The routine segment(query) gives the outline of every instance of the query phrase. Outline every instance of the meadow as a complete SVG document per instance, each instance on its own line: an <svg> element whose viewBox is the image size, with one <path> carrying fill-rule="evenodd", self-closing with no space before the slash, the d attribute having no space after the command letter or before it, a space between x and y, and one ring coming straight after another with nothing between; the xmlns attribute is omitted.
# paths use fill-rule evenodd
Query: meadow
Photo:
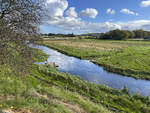
<svg viewBox="0 0 150 113"><path fill-rule="evenodd" d="M108 71L113 72L127 76L133 77L137 79L145 79L150 80L150 67L149 69L150 63L150 42L148 41L133 41L129 40L125 41L103 40L93 39L80 39L82 40L76 39L78 40L54 40L38 42L36 43L44 45L57 50L63 53L68 55L77 57L83 59L89 59L96 64L102 66Z"/></svg>

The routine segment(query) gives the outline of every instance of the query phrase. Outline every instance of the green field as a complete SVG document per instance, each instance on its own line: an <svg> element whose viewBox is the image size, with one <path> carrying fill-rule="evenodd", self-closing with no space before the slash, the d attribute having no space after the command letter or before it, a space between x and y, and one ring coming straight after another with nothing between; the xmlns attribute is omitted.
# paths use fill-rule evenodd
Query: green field
<svg viewBox="0 0 150 113"><path fill-rule="evenodd" d="M104 67L107 71L118 73L126 76L130 76L135 78L138 79L145 79L150 80L150 42L148 41L121 41L105 40L87 39L83 39L81 40L58 40L48 41L38 42L36 43L41 44L50 47L68 55L77 57L83 59L89 59L94 60L93 62Z"/></svg>

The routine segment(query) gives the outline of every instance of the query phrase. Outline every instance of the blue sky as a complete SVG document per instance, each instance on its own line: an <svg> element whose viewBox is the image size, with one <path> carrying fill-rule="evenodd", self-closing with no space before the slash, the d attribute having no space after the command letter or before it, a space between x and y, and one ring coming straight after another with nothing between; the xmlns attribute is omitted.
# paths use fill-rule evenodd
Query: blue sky
<svg viewBox="0 0 150 113"><path fill-rule="evenodd" d="M82 10L83 10L87 8L93 8L97 9L99 13L96 19L94 19L94 21L103 22L108 21L110 19L114 19L114 21L126 21L140 19L145 19L149 17L150 20L150 7L145 7L147 8L140 7L140 4L142 0L68 0L68 1L70 5L70 6L75 7L76 7L76 11L79 12ZM122 9L125 8L135 12L139 13L139 16L127 15L123 15L125 14L120 13L121 8ZM106 14L106 10L109 8L116 10L116 14L114 15L110 15Z"/></svg>
<svg viewBox="0 0 150 113"><path fill-rule="evenodd" d="M113 29L129 29L127 30L141 29L150 30L150 0L47 0L46 5L48 17L43 23L40 27L42 33L73 33L78 34L96 32L106 32Z"/></svg>

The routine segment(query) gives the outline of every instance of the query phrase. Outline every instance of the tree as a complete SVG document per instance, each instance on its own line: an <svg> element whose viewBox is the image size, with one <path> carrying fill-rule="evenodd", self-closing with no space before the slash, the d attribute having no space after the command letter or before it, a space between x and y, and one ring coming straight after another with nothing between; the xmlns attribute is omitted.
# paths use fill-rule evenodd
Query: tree
<svg viewBox="0 0 150 113"><path fill-rule="evenodd" d="M72 33L73 34L67 34L66 36L70 37L74 37L76 36Z"/></svg>
<svg viewBox="0 0 150 113"><path fill-rule="evenodd" d="M117 29L117 30L110 31L110 36L111 34L112 39L119 40L121 40L128 39L129 35L127 31Z"/></svg>
<svg viewBox="0 0 150 113"><path fill-rule="evenodd" d="M17 66L19 67L14 67L18 64L30 64L31 62L30 63L31 55L29 47L28 49L27 41L33 42L33 41L38 39L39 37L38 26L40 23L43 15L44 8L43 10L44 1L40 1L36 0L37 1L29 0L0 0L0 64L8 64L17 69L17 70L23 66L23 65ZM25 61L26 60L23 61L18 58L17 55L27 60Z"/></svg>
<svg viewBox="0 0 150 113"><path fill-rule="evenodd" d="M102 40L103 39L107 39L120 40L128 39L129 37L129 33L126 31L121 30L117 29L116 30L112 30L107 33L101 35Z"/></svg>
<svg viewBox="0 0 150 113"><path fill-rule="evenodd" d="M109 33L103 33L105 34L101 34L100 38L105 40L109 39L113 39L112 38Z"/></svg>
<svg viewBox="0 0 150 113"><path fill-rule="evenodd" d="M127 37L130 38L134 38L135 37L135 33L131 31L127 30L124 31L127 32L129 36Z"/></svg>
<svg viewBox="0 0 150 113"><path fill-rule="evenodd" d="M144 30L140 29L139 30L135 30L133 31L135 34L135 38L144 38L146 36L146 32Z"/></svg>
<svg viewBox="0 0 150 113"><path fill-rule="evenodd" d="M56 35L52 33L48 33L48 36L54 36Z"/></svg>

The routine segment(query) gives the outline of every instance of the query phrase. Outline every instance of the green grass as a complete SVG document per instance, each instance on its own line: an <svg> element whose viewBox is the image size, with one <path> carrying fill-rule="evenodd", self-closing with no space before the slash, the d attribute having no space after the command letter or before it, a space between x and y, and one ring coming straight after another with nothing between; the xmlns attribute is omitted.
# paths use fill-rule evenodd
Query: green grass
<svg viewBox="0 0 150 113"><path fill-rule="evenodd" d="M87 112L92 113L109 113L109 111L101 105L99 104L97 104L91 101L87 98L82 96L77 93L72 92L68 90L64 90L64 88L55 86L53 86L43 83L41 83L41 81L32 77L28 76L26 78L14 77L14 75L13 75L6 78L1 78L0 93L2 99L0 101L0 105L2 105L2 108L0 109L8 109L12 107L13 105L14 109L28 109L32 111L34 113L43 113L43 111L46 113L70 113L70 108L66 106L63 103L66 103L71 106L78 106L74 108L76 109L78 108L83 109ZM55 102L54 100L58 100L60 103ZM47 97L46 99L44 96L45 94Z"/></svg>
<svg viewBox="0 0 150 113"><path fill-rule="evenodd" d="M113 69L117 70L118 70L118 73L130 76L133 76L134 78L141 79L146 79L150 80L150 67L149 69L150 63L150 46L147 47L143 46L139 46L137 47L133 47L125 48L122 52L114 54L112 54L106 57L102 57L98 59L95 62L101 65L104 65L105 69L113 71ZM113 67L112 69L110 68Z"/></svg>
<svg viewBox="0 0 150 113"><path fill-rule="evenodd" d="M132 96L127 93L123 92L125 91L120 91L101 85L97 85L81 80L80 77L72 76L66 73L61 73L59 72L55 69L47 65L38 65L40 66L35 66L32 70L33 75L38 78L42 81L52 86L56 86L64 90L74 92L75 94L77 93L86 97L87 98L100 105L102 105L108 109L112 111L119 112L126 112L130 113L132 112L139 113L144 111L146 112L150 112L149 110L150 104L150 100L147 96L147 98L142 97L138 95ZM75 100L71 97L66 97L60 93L56 93L52 91L49 92L54 93L55 93L55 97L57 97L57 95L61 95L64 97L66 102L69 100ZM84 107L80 101L79 102L80 104L84 109L89 107ZM34 69L34 68L38 68L36 69Z"/></svg>
<svg viewBox="0 0 150 113"><path fill-rule="evenodd" d="M33 58L35 62L42 62L46 61L49 56L50 55L48 55L43 52L41 51L43 50L35 49L35 48L32 50L36 52L33 52L33 56L35 56Z"/></svg>
<svg viewBox="0 0 150 113"><path fill-rule="evenodd" d="M75 40L49 41L37 42L37 43L50 47L68 55L77 57L83 59L96 59L93 62L104 67L107 71L118 73L126 76L130 76L135 78L138 79L145 79L150 80L150 67L149 69L150 63L150 42L146 41L123 41L103 40L89 39L86 39L82 40Z"/></svg>
<svg viewBox="0 0 150 113"><path fill-rule="evenodd" d="M0 72L0 110L3 109L8 109L15 112L20 111L24 112L39 113L71 113L83 111L89 113L110 113L110 111L106 108L101 105L93 102L88 98L85 97L77 93L67 90L65 90L65 87L60 87L54 84L50 84L46 82L48 82L48 80L44 82L44 80L49 79L48 76L50 75L44 75L45 69L43 66L41 71L40 69L40 73L37 65L33 65L31 69L31 73L27 75L14 75L11 71L11 67L10 69L3 66L0 66L1 71ZM40 51L38 51L39 55L35 55L35 61L44 61L47 57L47 55L46 55ZM52 68L50 68L55 74L59 73L56 69Z"/></svg>

